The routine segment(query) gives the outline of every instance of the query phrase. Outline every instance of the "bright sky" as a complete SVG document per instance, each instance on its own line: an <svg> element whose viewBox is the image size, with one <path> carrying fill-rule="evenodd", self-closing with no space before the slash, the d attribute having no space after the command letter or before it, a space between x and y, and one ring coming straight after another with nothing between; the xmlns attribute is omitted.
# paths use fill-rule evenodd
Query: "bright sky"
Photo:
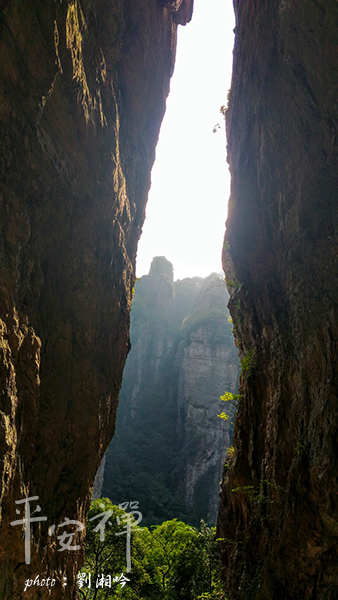
<svg viewBox="0 0 338 600"><path fill-rule="evenodd" d="M221 272L221 254L229 193L230 178L226 161L226 141L223 117L220 113L220 107L227 103L227 91L230 87L231 78L234 18L232 0L195 0L194 15L191 23L178 29L178 44L175 70L171 83L171 89L156 151L156 159L152 173L152 183L147 206L147 214L142 236L139 245L137 261L137 277L148 274L152 257L163 255L174 264L174 279L196 276L206 276L215 271ZM216 133L211 132L218 122L221 127Z"/></svg>

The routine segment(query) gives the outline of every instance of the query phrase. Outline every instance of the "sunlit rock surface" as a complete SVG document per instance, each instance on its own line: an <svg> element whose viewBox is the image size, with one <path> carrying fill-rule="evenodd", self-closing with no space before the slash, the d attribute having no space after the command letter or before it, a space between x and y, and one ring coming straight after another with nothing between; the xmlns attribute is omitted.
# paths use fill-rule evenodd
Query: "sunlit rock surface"
<svg viewBox="0 0 338 600"><path fill-rule="evenodd" d="M337 99L338 65L337 45L338 15L337 4L334 0L253 2L249 0L235 0L237 18L233 78L227 115L228 151L232 181L224 256L224 265L231 295L230 308L244 366L234 441L235 455L232 467L225 473L218 535L223 538L223 565L229 600L325 600L337 598L338 487L337 482L337 341L338 218L337 205L338 175L338 108Z"/></svg>
<svg viewBox="0 0 338 600"><path fill-rule="evenodd" d="M129 342L128 330L136 248L142 225L154 153L175 57L176 21L184 24L191 16L191 2L184 0L176 13L157 0L118 0L114 2L34 0L0 2L0 340L0 435L1 463L0 598L74 598L76 593L76 575L82 559L82 551L59 551L57 536L47 536L47 526L60 523L67 518L85 522L94 475L113 433L118 395ZM32 525L31 564L26 565L21 525L11 526L9 522L20 519L15 501L30 496L39 496L40 514L49 520ZM50 597L46 588L30 587L25 593L23 581L36 576L57 578Z"/></svg>

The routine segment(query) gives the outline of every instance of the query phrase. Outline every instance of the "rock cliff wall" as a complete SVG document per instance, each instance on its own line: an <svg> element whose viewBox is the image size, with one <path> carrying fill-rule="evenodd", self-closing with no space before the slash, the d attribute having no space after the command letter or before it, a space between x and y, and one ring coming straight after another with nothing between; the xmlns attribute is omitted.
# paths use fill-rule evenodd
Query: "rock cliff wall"
<svg viewBox="0 0 338 600"><path fill-rule="evenodd" d="M234 343L226 306L228 295L223 281L216 274L206 278L189 278L173 283L172 265L163 257L157 257L153 261L149 275L137 282L131 315L131 332L132 348L125 368L115 436L107 452L103 493L117 503L137 498L144 517L144 523L150 525L174 518L183 519L198 526L201 518L211 523L216 522L219 499L219 486L226 449L230 444L233 417L226 422L216 417L225 408L219 398L226 391L235 392L238 378L238 354ZM229 407L229 414L234 414L234 407Z"/></svg>
<svg viewBox="0 0 338 600"><path fill-rule="evenodd" d="M216 524L219 503L219 483L221 479L223 465L227 450L231 446L235 408L231 403L223 406L220 397L226 391L233 393L237 392L239 367L238 352L233 340L232 327L224 310L228 297L223 281L216 276L210 276L204 280L193 311L183 323L182 331L185 338L179 345L175 359L175 366L178 375L177 388L179 468L180 475L178 487L188 511L194 518L197 525L202 518L210 524ZM229 415L228 422L217 417L222 411Z"/></svg>
<svg viewBox="0 0 338 600"><path fill-rule="evenodd" d="M71 518L85 523L94 475L113 433L122 372L129 346L128 328L137 241L141 231L155 148L174 62L177 23L185 24L191 17L192 1L129 0L103 1L1 0L0 5L0 330L0 425L1 477L0 598L75 598L74 578L81 562L81 552L59 551L57 537L47 537L47 527ZM10 526L10 522L24 518L23 505L15 505L15 500L38 495L42 513L49 521L32 524L31 564L25 564L22 525ZM36 576L57 578L50 597L46 588L31 587L24 593L23 581ZM32 512L38 505L32 500Z"/></svg>
<svg viewBox="0 0 338 600"><path fill-rule="evenodd" d="M234 435L235 456L231 468L225 471L218 534L227 540L223 543L224 575L231 600L325 600L337 598L338 487L337 482L337 367L338 183L338 106L337 102L338 58L337 50L338 10L335 1L235 0L236 26L233 78L227 115L228 149L232 183L224 251L224 265L231 295L230 306L242 361L241 393Z"/></svg>

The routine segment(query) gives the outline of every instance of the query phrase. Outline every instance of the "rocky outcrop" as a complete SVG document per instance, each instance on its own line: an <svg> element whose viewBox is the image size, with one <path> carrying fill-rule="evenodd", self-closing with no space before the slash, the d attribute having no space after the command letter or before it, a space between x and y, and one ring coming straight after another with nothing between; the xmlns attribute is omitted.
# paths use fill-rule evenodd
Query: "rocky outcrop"
<svg viewBox="0 0 338 600"><path fill-rule="evenodd" d="M338 20L337 4L333 0L254 2L247 0L235 0L237 19L233 78L227 115L228 151L232 182L224 255L224 265L231 295L229 304L242 361L241 393L234 435L235 456L231 468L225 470L218 535L223 538L223 562L229 600L332 599L337 598L337 447L337 209L338 149L336 138L338 123L337 88L338 61L336 52Z"/></svg>
<svg viewBox="0 0 338 600"><path fill-rule="evenodd" d="M144 517L144 523L149 525L176 517L198 525L201 518L212 523L216 522L219 499L219 487L226 448L230 446L234 406L223 407L219 397L226 391L235 392L238 374L238 358L226 307L228 296L224 283L220 277L214 274L204 280L200 278L183 279L174 283L172 265L163 256L153 259L149 275L137 281L131 316L131 332L132 348L125 368L115 436L107 452L103 493L117 503L126 502L127 495L138 500ZM232 417L226 422L216 417L226 407Z"/></svg>
<svg viewBox="0 0 338 600"><path fill-rule="evenodd" d="M48 537L47 526L60 523L67 518L85 522L95 472L113 433L122 372L129 347L129 318L137 242L142 226L154 153L175 57L176 22L184 23L191 18L192 0L186 0L170 10L159 0L120 0L112 2L88 0L7 2L0 2L0 217L0 376L1 380L0 425L1 467L0 598L76 597L75 575L83 557L81 551L59 551L57 537ZM25 564L22 525L10 526L11 521L23 519L23 505L15 505L15 500L38 495L42 515L47 516L48 522L32 523L31 564ZM46 588L31 587L24 593L24 581L38 575L57 579L49 597Z"/></svg>

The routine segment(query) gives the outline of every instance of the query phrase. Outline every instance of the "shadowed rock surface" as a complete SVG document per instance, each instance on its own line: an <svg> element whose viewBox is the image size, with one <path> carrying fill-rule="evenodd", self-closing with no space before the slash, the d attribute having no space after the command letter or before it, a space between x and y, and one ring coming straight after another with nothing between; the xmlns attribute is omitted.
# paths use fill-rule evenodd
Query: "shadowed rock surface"
<svg viewBox="0 0 338 600"><path fill-rule="evenodd" d="M182 519L199 527L201 517L213 525L216 521L219 502L219 487L226 450L230 445L233 417L226 422L216 416L224 410L233 416L235 407L222 405L220 397L225 391L236 392L239 362L226 307L228 294L222 278L216 273L204 279L198 277L179 280L173 283L173 267L164 257L157 257L153 260L149 274L137 281L131 316L131 335L132 347L125 368L115 437L108 448L102 496L110 497L115 504L135 499L139 502L144 524L148 526L175 518Z"/></svg>
<svg viewBox="0 0 338 600"><path fill-rule="evenodd" d="M95 473L114 431L116 409L124 364L129 346L129 317L137 242L142 226L154 153L174 62L176 41L176 22L185 24L191 18L192 0L185 0L169 10L160 0L131 0L103 1L1 0L0 5L0 379L1 522L0 537L0 598L72 598L76 596L75 576L82 561L82 551L61 551L56 535L64 532L60 529L48 538L47 527L70 518L85 523ZM26 566L21 525L11 527L10 522L23 517L23 505L15 505L15 500L38 495L42 514L48 521L32 524L31 564ZM56 578L51 597L45 588L31 587L24 593L24 580L35 576ZM32 512L38 504L32 500Z"/></svg>
<svg viewBox="0 0 338 600"><path fill-rule="evenodd" d="M231 297L229 305L243 363L239 405L234 437L235 455L231 468L225 472L218 533L223 539L223 566L230 600L334 600L338 597L337 552L338 528L337 442L338 254L338 106L337 102L338 62L337 48L338 8L334 0L268 1L234 0L237 18L233 78L227 115L228 151L232 181L224 256L224 265Z"/></svg>

